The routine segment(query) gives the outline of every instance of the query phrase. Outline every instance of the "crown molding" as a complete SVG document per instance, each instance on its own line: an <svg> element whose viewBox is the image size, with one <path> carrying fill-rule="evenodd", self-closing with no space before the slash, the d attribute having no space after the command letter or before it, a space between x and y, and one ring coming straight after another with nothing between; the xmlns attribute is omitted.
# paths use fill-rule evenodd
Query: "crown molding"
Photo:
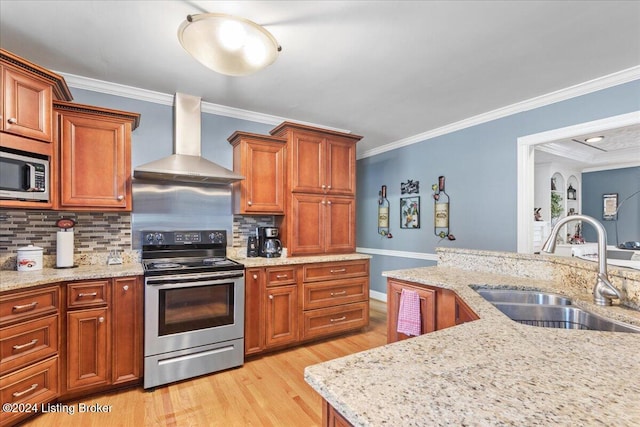
<svg viewBox="0 0 640 427"><path fill-rule="evenodd" d="M66 73L56 72L63 76L68 86L79 89L86 90L144 101L164 105L173 106L174 102L174 95L119 84ZM201 104L201 111L206 113L272 125L277 125L285 121L293 122L309 126L345 133L352 133L349 130L331 127L323 125L246 110L203 101Z"/></svg>
<svg viewBox="0 0 640 427"><path fill-rule="evenodd" d="M369 157L410 145L460 130L495 120L511 115L534 109L608 88L640 79L640 65L627 69L540 96L478 115L419 134L359 153L358 159Z"/></svg>

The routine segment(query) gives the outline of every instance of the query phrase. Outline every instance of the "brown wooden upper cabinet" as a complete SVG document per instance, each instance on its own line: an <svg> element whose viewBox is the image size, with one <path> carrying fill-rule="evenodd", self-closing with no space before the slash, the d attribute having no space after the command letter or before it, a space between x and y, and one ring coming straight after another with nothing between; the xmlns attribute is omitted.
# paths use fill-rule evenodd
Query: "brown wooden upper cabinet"
<svg viewBox="0 0 640 427"><path fill-rule="evenodd" d="M233 145L233 171L245 176L244 180L233 183L233 208L235 214L260 214L281 215L285 214L285 173L286 139L277 137L261 135L244 132L236 132L227 139Z"/></svg>
<svg viewBox="0 0 640 427"><path fill-rule="evenodd" d="M59 154L58 158L59 178L59 186L58 209L88 210L99 209L103 211L130 211L132 207L131 200L131 131L137 127L139 120L139 114L65 102L56 101L53 106L58 115Z"/></svg>
<svg viewBox="0 0 640 427"><path fill-rule="evenodd" d="M20 147L20 141L29 145L27 141L20 140L15 137L50 143L54 141L52 101L56 99L68 100L72 99L69 89L62 77L5 50L0 48L0 73L2 77L2 86L0 107L1 111L0 130L8 135L3 135L3 145L15 149L32 150L30 146ZM44 154L50 154L45 147L38 147L45 150Z"/></svg>
<svg viewBox="0 0 640 427"><path fill-rule="evenodd" d="M287 138L287 166L286 211L281 223L281 240L291 256L334 253L349 253L355 251L355 229L356 207L355 201L356 183L356 143L363 137L288 122L284 122L271 131L272 135Z"/></svg>
<svg viewBox="0 0 640 427"><path fill-rule="evenodd" d="M290 182L289 189L293 192L355 196L356 186L356 143L363 137L299 125L291 122L285 122L271 131L272 135L286 137L289 143L290 151L290 159L288 163L290 170Z"/></svg>

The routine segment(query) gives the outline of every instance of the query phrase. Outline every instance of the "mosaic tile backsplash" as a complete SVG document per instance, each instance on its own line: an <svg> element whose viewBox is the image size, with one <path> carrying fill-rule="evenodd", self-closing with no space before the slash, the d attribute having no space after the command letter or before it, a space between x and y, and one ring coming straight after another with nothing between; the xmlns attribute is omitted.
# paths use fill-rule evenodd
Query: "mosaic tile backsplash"
<svg viewBox="0 0 640 427"><path fill-rule="evenodd" d="M128 260L135 261L137 255L131 252L131 214L115 212L81 212L77 213L52 211L10 210L0 210L0 269L14 269L17 249L32 244L43 248L44 266L55 265L56 245L56 233L59 229L56 225L56 221L63 217L73 219L76 223L74 230L75 256L76 263L84 264L105 263L109 252L116 249L123 257L124 263Z"/></svg>

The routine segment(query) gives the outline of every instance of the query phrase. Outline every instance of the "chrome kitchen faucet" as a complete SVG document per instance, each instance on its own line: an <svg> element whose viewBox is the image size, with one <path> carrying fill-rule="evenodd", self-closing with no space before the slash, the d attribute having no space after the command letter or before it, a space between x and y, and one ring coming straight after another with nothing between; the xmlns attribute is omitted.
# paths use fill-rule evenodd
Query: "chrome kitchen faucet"
<svg viewBox="0 0 640 427"><path fill-rule="evenodd" d="M623 299L622 292L615 288L609 280L607 270L607 251L606 247L607 239L606 231L601 223L592 217L580 214L567 216L558 221L552 230L549 237L540 250L547 253L553 253L555 249L557 236L562 226L571 221L583 221L590 224L596 229L598 242L597 250L598 254L598 273L595 286L593 290L594 302L597 305L606 306L612 304L612 299Z"/></svg>

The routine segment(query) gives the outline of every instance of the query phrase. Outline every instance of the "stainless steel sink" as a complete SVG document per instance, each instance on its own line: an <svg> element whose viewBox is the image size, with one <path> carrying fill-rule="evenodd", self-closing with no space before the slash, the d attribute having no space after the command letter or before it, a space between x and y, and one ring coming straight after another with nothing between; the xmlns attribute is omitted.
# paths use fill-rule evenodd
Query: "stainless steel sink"
<svg viewBox="0 0 640 427"><path fill-rule="evenodd" d="M563 305L570 305L571 301L569 298L556 294L538 291L516 290L494 289L477 289L476 291L487 300L491 302L518 303L526 304Z"/></svg>
<svg viewBox="0 0 640 427"><path fill-rule="evenodd" d="M495 302L494 304L497 308L511 319L520 323L534 326L567 329L582 329L602 331L640 333L640 327L611 320L572 306L528 304L520 304Z"/></svg>

